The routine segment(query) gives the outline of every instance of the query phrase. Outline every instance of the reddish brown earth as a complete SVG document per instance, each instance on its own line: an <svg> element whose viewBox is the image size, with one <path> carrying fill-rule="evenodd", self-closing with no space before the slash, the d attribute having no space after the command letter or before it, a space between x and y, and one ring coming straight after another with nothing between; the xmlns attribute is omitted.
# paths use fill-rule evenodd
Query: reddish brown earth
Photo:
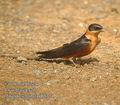
<svg viewBox="0 0 120 105"><path fill-rule="evenodd" d="M1 96L0 101L0 105L120 105L120 23L120 0L61 0L1 0L0 3L0 55L7 54L11 54L19 57L16 60L11 57L0 57L0 82L1 89L0 94ZM64 62L59 63L42 61L28 60L25 62L18 62L21 56L25 58L28 57L35 57L35 52L38 51L47 50L53 48L58 47L63 44L74 40L81 36L82 32L83 34L90 23L98 23L104 26L105 32L100 35L102 41L93 53L86 57L82 57L82 62L79 68L75 68L72 64L64 64ZM14 99L4 98L5 95L8 94L5 90L11 87L5 82L17 82L15 83L29 82L36 83L35 90L36 92L42 94L40 95L46 94L47 97L44 96L38 99L34 98L35 99ZM17 95L18 93L16 90L15 92ZM11 86L12 89L15 86ZM17 89L17 85L15 88Z"/></svg>

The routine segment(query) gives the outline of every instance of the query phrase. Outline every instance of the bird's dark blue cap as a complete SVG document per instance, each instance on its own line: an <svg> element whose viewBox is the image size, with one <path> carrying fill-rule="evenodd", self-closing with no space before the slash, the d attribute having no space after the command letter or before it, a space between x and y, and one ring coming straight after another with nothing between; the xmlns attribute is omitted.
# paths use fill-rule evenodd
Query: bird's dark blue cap
<svg viewBox="0 0 120 105"><path fill-rule="evenodd" d="M104 27L99 24L93 23L95 24L90 24L88 28L90 32L91 31L101 31L103 28Z"/></svg>

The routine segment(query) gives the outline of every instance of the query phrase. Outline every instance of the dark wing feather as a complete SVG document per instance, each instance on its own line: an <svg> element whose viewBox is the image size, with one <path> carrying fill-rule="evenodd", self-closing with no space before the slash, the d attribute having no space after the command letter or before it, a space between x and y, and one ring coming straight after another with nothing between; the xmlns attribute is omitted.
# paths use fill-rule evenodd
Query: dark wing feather
<svg viewBox="0 0 120 105"><path fill-rule="evenodd" d="M87 39L87 38L84 34L82 37L72 42L67 46L67 44L65 48L64 47L65 51L64 49L64 55L67 56L68 54L68 56L78 52L80 52L85 49L89 47L91 40Z"/></svg>
<svg viewBox="0 0 120 105"><path fill-rule="evenodd" d="M89 39L88 40L84 34L82 37L68 44L64 44L64 45L58 48L51 50L41 52L37 52L37 54L43 54L38 57L43 58L50 59L55 58L62 58L62 57L71 55L77 52L79 52L86 48L87 47L88 47L91 41Z"/></svg>
<svg viewBox="0 0 120 105"><path fill-rule="evenodd" d="M63 54L63 47L60 47L58 48L46 51L40 52L35 53L38 54L43 54L38 57L42 58L50 59L55 58L60 58Z"/></svg>

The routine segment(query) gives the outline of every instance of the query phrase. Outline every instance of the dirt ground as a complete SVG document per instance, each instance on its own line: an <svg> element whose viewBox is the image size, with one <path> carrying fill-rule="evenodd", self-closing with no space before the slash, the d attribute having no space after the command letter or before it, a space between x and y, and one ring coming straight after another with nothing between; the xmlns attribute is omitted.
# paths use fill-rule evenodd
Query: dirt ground
<svg viewBox="0 0 120 105"><path fill-rule="evenodd" d="M0 55L5 54L18 56L14 59L11 57L0 57L0 84L1 88L0 95L0 105L120 105L120 23L120 0L0 0ZM80 68L76 68L71 64L66 64L63 62L58 63L54 62L39 61L31 60L26 60L27 57L36 57L35 52L38 51L48 50L49 49L58 47L67 42L73 41L81 36L85 31L87 26L92 23L98 23L105 27L105 32L100 34L101 40L102 40L99 46L95 50L95 51L88 56L81 58ZM26 85L27 92L21 93L20 91L16 90L9 92L8 93L8 89L12 89L25 88L19 85L23 83L25 86L25 82L30 83L34 83L35 87L34 92L28 92L29 87L30 86ZM37 93L41 94L39 98L35 98L35 97L28 99L17 97L12 98L6 96L10 94L11 96L15 94L29 95L27 97L31 94Z"/></svg>

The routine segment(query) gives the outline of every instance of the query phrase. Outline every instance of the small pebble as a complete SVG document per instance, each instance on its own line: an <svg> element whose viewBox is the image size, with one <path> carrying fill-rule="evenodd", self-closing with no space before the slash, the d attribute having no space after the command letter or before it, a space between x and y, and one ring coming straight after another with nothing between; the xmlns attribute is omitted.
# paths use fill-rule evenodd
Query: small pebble
<svg viewBox="0 0 120 105"><path fill-rule="evenodd" d="M113 29L113 32L116 34L119 32L118 29Z"/></svg>
<svg viewBox="0 0 120 105"><path fill-rule="evenodd" d="M57 73L59 71L55 70L54 69L54 73Z"/></svg>
<svg viewBox="0 0 120 105"><path fill-rule="evenodd" d="M61 28L65 30L69 29L68 28L66 23L62 23Z"/></svg>
<svg viewBox="0 0 120 105"><path fill-rule="evenodd" d="M27 58L20 56L17 58L18 63L19 62L27 62Z"/></svg>
<svg viewBox="0 0 120 105"><path fill-rule="evenodd" d="M85 62L84 66L88 66L87 62L86 64Z"/></svg>
<svg viewBox="0 0 120 105"><path fill-rule="evenodd" d="M27 15L25 18L28 19L31 17Z"/></svg>
<svg viewBox="0 0 120 105"><path fill-rule="evenodd" d="M107 103L103 103L103 105L110 105Z"/></svg>
<svg viewBox="0 0 120 105"><path fill-rule="evenodd" d="M18 54L21 52L18 50L15 52Z"/></svg>
<svg viewBox="0 0 120 105"><path fill-rule="evenodd" d="M45 71L37 69L33 70L33 72L34 73L36 77L40 78L41 77L45 74Z"/></svg>
<svg viewBox="0 0 120 105"><path fill-rule="evenodd" d="M81 27L84 27L84 24L82 23L77 24Z"/></svg>
<svg viewBox="0 0 120 105"><path fill-rule="evenodd" d="M103 15L97 15L95 16L97 20L98 19L102 19L106 17L108 15L104 14L101 14Z"/></svg>
<svg viewBox="0 0 120 105"><path fill-rule="evenodd" d="M60 81L58 80L48 80L50 81L46 82L46 86L47 84L48 86L54 84L54 83L58 83Z"/></svg>
<svg viewBox="0 0 120 105"><path fill-rule="evenodd" d="M95 77L90 78L90 81L93 82L97 80L97 76Z"/></svg>
<svg viewBox="0 0 120 105"><path fill-rule="evenodd" d="M117 8L113 8L112 7L111 12L116 12L114 13L119 14L119 12Z"/></svg>
<svg viewBox="0 0 120 105"><path fill-rule="evenodd" d="M5 36L1 36L1 39L4 40L5 40Z"/></svg>
<svg viewBox="0 0 120 105"><path fill-rule="evenodd" d="M60 31L56 29L55 30L54 28L53 33L59 33Z"/></svg>
<svg viewBox="0 0 120 105"><path fill-rule="evenodd" d="M70 79L71 77L68 75L67 75L63 78L66 80Z"/></svg>
<svg viewBox="0 0 120 105"><path fill-rule="evenodd" d="M84 1L84 4L87 5L88 3L88 1Z"/></svg>

